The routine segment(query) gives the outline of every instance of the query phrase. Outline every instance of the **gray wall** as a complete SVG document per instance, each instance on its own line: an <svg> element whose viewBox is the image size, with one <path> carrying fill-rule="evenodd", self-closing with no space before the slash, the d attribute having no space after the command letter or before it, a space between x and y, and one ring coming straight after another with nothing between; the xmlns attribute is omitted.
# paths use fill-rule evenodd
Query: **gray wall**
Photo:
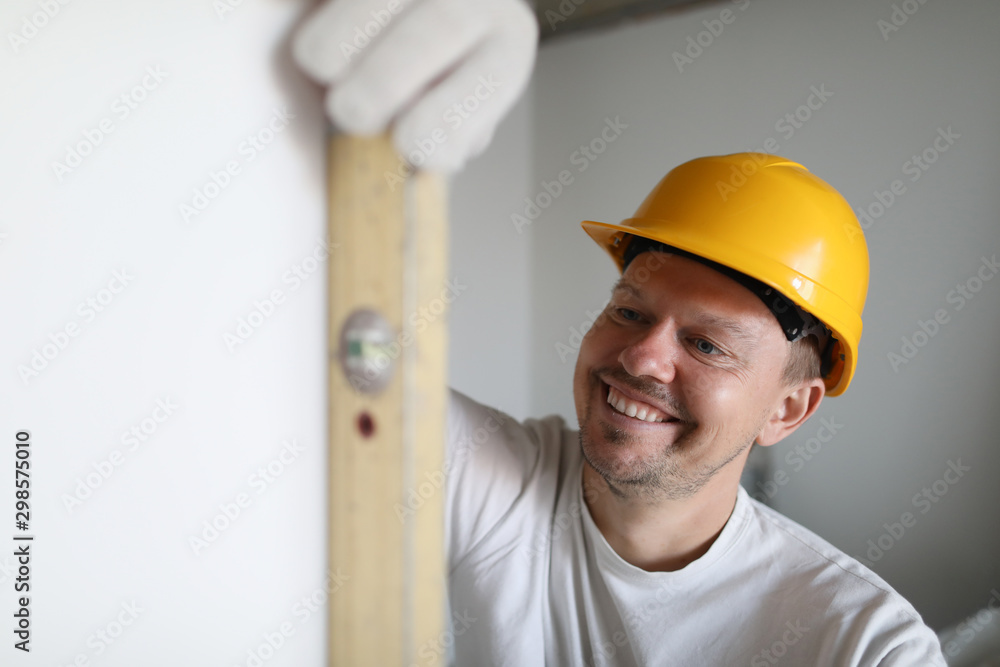
<svg viewBox="0 0 1000 667"><path fill-rule="evenodd" d="M529 414L561 413L575 425L571 388L574 354L560 358L556 344L573 345L573 330L589 326L588 312L602 307L616 274L611 262L579 228L580 219L615 221L628 217L657 180L672 167L695 156L760 149L773 137L779 154L798 160L839 189L856 209L867 208L898 178L906 189L866 230L872 269L858 373L845 396L825 400L818 415L791 437L769 450L771 471L786 473L769 502L845 551L863 559L912 601L933 628L943 627L984 606L1000 580L1000 453L990 417L997 404L995 386L1000 364L993 343L1000 320L1000 280L987 282L961 309L951 291L977 274L982 260L1000 251L1000 208L995 193L1000 154L997 27L1000 5L986 0L923 4L896 30L883 34L878 21L892 22L892 2L837 2L754 1L702 5L690 12L559 41L542 48L534 82L533 125L518 117L505 124L519 143L530 142L529 193L533 198L564 169L575 179L520 235L509 218L524 209L523 192L501 196L503 186L524 186L509 143L499 142L457 182L470 185L468 192L456 192L454 264L482 286L455 304L452 383L484 401L519 406L526 400ZM941 308L949 318L911 359L893 369L888 357ZM573 152L599 136L608 117L629 125L584 172ZM699 55L679 69L672 53L681 52L726 8L734 17ZM957 136L916 181L906 164L950 128ZM797 128L780 120L807 102L813 87L833 93ZM843 425L828 443L813 442L823 417ZM914 519L898 539L886 531L907 511ZM951 484L943 481L949 461L970 468ZM794 459L794 448L812 445L809 461ZM934 503L914 496L930 488ZM889 549L867 553L880 540ZM491 204L473 208L470 196ZM486 246L503 248L491 260Z"/></svg>
<svg viewBox="0 0 1000 667"><path fill-rule="evenodd" d="M532 188L531 167L532 160L533 96L530 88L498 130L487 154L453 177L450 184L451 246L449 273L468 287L455 301L449 314L451 326L449 384L486 404L497 407L520 419L534 414L527 389L531 386L530 349L531 282L530 247L525 236L510 233L509 213Z"/></svg>

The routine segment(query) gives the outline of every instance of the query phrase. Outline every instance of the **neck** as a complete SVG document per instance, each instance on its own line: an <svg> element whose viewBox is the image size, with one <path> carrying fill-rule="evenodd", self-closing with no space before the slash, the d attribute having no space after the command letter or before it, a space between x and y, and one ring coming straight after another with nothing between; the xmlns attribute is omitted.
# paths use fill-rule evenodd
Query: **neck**
<svg viewBox="0 0 1000 667"><path fill-rule="evenodd" d="M736 499L738 480L731 480L728 475L717 475L696 493L688 498L651 500L621 496L613 492L604 479L588 462L584 461L583 470L584 499L596 525L615 552L625 561L646 571L676 571L704 555L718 537L733 511Z"/></svg>

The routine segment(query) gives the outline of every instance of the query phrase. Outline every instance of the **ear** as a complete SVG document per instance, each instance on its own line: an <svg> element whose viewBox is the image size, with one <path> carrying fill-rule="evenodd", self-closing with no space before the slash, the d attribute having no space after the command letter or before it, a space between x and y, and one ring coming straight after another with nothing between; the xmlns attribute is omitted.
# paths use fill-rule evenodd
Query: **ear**
<svg viewBox="0 0 1000 667"><path fill-rule="evenodd" d="M786 394L774 410L762 429L756 440L757 444L764 446L769 446L781 441L793 432L813 415L818 408L825 394L825 385L822 379L815 378L803 382Z"/></svg>

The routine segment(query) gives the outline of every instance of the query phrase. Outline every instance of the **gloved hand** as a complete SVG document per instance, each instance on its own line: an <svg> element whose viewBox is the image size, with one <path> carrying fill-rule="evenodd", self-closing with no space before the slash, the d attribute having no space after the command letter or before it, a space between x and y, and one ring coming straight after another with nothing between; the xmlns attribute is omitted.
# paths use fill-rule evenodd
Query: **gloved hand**
<svg viewBox="0 0 1000 667"><path fill-rule="evenodd" d="M487 147L499 122L527 86L537 49L538 24L525 0L330 0L320 7L300 29L293 42L293 54L298 63L311 77L331 86L326 98L326 109L333 122L345 132L364 135L381 133L394 120L393 139L397 150L415 166L453 172Z"/></svg>

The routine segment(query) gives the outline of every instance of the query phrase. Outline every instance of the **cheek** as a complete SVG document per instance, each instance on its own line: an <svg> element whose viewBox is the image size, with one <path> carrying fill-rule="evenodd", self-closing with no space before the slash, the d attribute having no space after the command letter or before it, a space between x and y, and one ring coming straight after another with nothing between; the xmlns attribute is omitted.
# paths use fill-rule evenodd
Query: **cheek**
<svg viewBox="0 0 1000 667"><path fill-rule="evenodd" d="M576 356L573 378L573 392L578 421L582 424L588 411L587 407L591 400L593 393L593 385L595 381L592 374L592 370L603 365L593 355L595 347L593 343L594 339L591 329L581 340Z"/></svg>
<svg viewBox="0 0 1000 667"><path fill-rule="evenodd" d="M715 395L715 400L714 405L720 414L726 415L731 420L737 421L745 417L751 405L752 397L747 396L743 387L734 383L723 386Z"/></svg>
<svg viewBox="0 0 1000 667"><path fill-rule="evenodd" d="M703 424L722 425L741 419L752 401L752 397L748 397L745 387L731 374L721 370L707 367L692 360L691 364L682 369L678 369L684 376L682 395L686 407L696 421Z"/></svg>
<svg viewBox="0 0 1000 667"><path fill-rule="evenodd" d="M617 349L623 342L617 339L617 334L620 334L608 319L605 311L597 318L581 339L579 351L579 356L597 360L602 359L611 354L617 355Z"/></svg>
<svg viewBox="0 0 1000 667"><path fill-rule="evenodd" d="M580 359L585 359L590 360L602 357L602 352L608 348L609 339L608 334L608 327L602 325L598 322L594 322L580 340L580 346L577 354Z"/></svg>
<svg viewBox="0 0 1000 667"><path fill-rule="evenodd" d="M588 367L584 359L582 348L580 353L577 357L573 377L573 384L574 392L579 393L585 386L588 373Z"/></svg>
<svg viewBox="0 0 1000 667"><path fill-rule="evenodd" d="M583 336L576 351L576 355L574 375L574 390L577 394L577 400L586 400L586 394L594 381L591 372L596 368L612 366L616 364L616 356L609 336L607 327L602 327L596 322Z"/></svg>

